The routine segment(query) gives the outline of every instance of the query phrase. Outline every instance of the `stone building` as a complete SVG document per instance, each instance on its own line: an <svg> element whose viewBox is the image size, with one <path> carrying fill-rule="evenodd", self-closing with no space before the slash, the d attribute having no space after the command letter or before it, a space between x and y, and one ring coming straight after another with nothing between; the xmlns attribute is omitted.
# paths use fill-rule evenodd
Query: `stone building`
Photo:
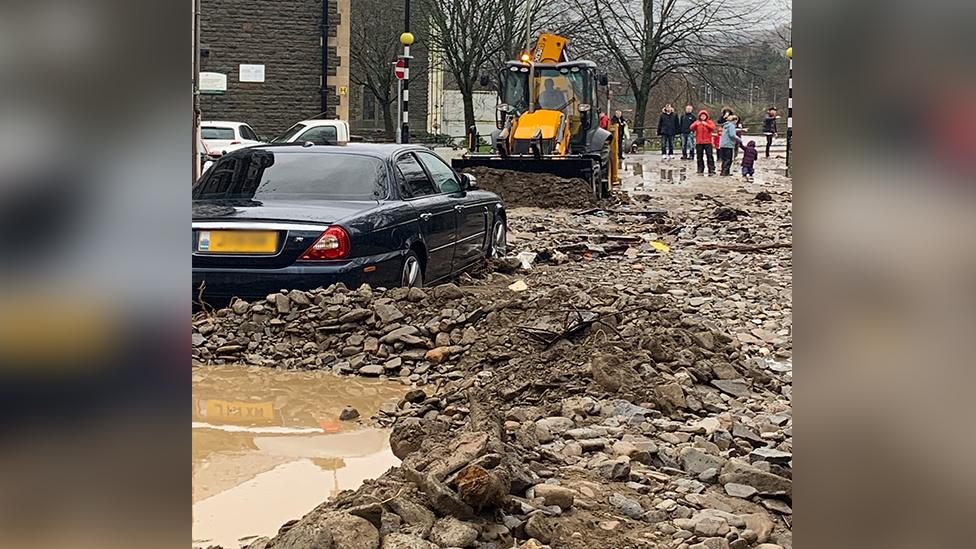
<svg viewBox="0 0 976 549"><path fill-rule="evenodd" d="M272 2L256 2L252 0L201 0L201 72L226 75L226 90L218 93L201 93L201 107L203 120L237 120L247 122L261 135L269 138L279 134L297 121L318 116L348 120L354 133L383 127L382 115L373 97L364 97L362 87L351 84L350 71L356 70L350 59L350 21L356 17L377 17L377 13L363 13L362 6L357 12L357 0L276 0ZM427 76L411 79L411 134L423 133L427 126ZM329 109L323 113L322 47L323 1L328 7L328 72L324 89ZM427 58L419 48L414 48L414 74L422 73ZM259 79L247 74L252 65L263 66L263 81L247 81Z"/></svg>

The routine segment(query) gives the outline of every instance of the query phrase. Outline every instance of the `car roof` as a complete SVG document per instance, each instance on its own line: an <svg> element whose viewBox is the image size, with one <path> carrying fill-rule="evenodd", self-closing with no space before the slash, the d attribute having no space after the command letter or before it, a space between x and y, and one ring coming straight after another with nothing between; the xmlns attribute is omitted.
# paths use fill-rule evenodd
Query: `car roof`
<svg viewBox="0 0 976 549"><path fill-rule="evenodd" d="M385 143L350 143L343 145L315 145L307 146L298 142L279 143L249 146L245 150L264 150L308 154L351 154L366 155L386 159L392 158L401 152L410 151L423 151L432 152L428 148L417 145Z"/></svg>
<svg viewBox="0 0 976 549"><path fill-rule="evenodd" d="M201 126L205 125L217 127L235 127L241 125L248 125L244 122L226 121L201 121Z"/></svg>
<svg viewBox="0 0 976 549"><path fill-rule="evenodd" d="M302 124L306 126L331 126L337 124L345 124L345 121L337 119L309 119L297 122L297 124Z"/></svg>

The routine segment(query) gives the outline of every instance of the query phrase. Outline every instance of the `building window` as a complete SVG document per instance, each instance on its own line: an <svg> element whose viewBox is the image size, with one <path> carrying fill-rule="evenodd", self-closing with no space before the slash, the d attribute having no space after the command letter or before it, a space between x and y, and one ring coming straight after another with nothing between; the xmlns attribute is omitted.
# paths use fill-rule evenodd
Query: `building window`
<svg viewBox="0 0 976 549"><path fill-rule="evenodd" d="M375 97L371 91L364 87L362 95L362 114L363 120L376 120L376 102Z"/></svg>

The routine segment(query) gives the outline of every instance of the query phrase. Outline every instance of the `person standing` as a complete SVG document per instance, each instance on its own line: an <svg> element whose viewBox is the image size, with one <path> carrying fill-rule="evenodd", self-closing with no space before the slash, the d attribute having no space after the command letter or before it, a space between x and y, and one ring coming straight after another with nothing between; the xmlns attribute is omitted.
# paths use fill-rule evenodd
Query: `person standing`
<svg viewBox="0 0 976 549"><path fill-rule="evenodd" d="M771 106L767 111L766 116L763 121L763 132L766 138L765 158L769 158L773 138L778 135L777 120L779 118L776 108Z"/></svg>
<svg viewBox="0 0 976 549"><path fill-rule="evenodd" d="M599 108L599 127L603 129L609 129L610 119L606 112Z"/></svg>
<svg viewBox="0 0 976 549"><path fill-rule="evenodd" d="M696 121L692 123L691 128L695 135L696 142L697 164L697 173L700 175L704 174L705 164L705 159L707 156L709 175L715 175L715 161L713 156L712 141L712 135L716 129L716 123L710 119L707 109L700 110Z"/></svg>
<svg viewBox="0 0 976 549"><path fill-rule="evenodd" d="M681 139L682 159L689 160L694 158L695 154L695 141L694 134L690 126L695 122L696 118L693 112L694 108L692 105L686 105L685 112L680 118L679 125L679 131L681 135Z"/></svg>
<svg viewBox="0 0 976 549"><path fill-rule="evenodd" d="M736 149L740 139L737 134L737 127L738 118L735 114L730 114L726 117L726 121L721 130L720 141L719 157L721 161L721 167L720 176L731 176L731 168L733 161L733 151Z"/></svg>
<svg viewBox="0 0 976 549"><path fill-rule="evenodd" d="M759 154L754 140L750 140L747 145L743 145L741 141L738 142L738 147L744 151L742 156L741 169L742 174L746 182L754 182L754 177L755 171L754 166Z"/></svg>
<svg viewBox="0 0 976 549"><path fill-rule="evenodd" d="M612 124L617 124L619 139L618 146L619 158L624 159L624 140L626 132L627 123L623 116L622 110L617 109L611 120Z"/></svg>
<svg viewBox="0 0 976 549"><path fill-rule="evenodd" d="M669 159L673 158L674 148L674 139L679 129L680 122L671 104L665 106L659 119L658 130L658 134L661 140L662 156Z"/></svg>

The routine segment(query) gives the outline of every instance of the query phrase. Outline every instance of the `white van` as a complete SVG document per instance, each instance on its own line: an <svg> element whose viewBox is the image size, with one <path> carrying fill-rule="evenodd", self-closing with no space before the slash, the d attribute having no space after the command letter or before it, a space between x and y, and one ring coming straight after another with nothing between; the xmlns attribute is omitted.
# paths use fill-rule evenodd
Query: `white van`
<svg viewBox="0 0 976 549"><path fill-rule="evenodd" d="M342 120L313 119L298 122L280 136L274 139L272 143L310 142L317 145L344 145L350 141L350 135L348 123Z"/></svg>

